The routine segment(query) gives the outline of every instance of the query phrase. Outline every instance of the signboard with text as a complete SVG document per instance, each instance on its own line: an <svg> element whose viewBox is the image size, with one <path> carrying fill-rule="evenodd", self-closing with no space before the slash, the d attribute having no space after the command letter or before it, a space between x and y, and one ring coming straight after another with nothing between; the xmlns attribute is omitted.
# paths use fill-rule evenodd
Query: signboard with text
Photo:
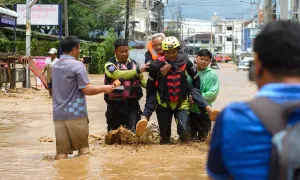
<svg viewBox="0 0 300 180"><path fill-rule="evenodd" d="M252 28L254 29L250 29L250 39L252 39L256 38L257 35L260 31L260 29Z"/></svg>
<svg viewBox="0 0 300 180"><path fill-rule="evenodd" d="M48 5L42 4L36 4L38 5L33 5L33 7L31 9L31 25L59 25L59 5L52 4ZM26 23L26 4L17 4L16 8L17 14L18 12L17 24L20 25L25 25Z"/></svg>

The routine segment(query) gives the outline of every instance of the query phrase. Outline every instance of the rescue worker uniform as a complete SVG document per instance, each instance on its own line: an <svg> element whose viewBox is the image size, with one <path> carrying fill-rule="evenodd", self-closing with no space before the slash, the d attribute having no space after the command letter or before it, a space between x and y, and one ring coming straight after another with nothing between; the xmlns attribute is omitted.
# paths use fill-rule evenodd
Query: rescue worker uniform
<svg viewBox="0 0 300 180"><path fill-rule="evenodd" d="M126 63L122 63L118 61L116 57L111 57L105 65L105 85L111 84L118 79L121 83L121 85L115 88L111 94L105 94L104 98L107 104L106 118L107 120L107 130L109 131L114 130L118 128L122 125L133 132L135 132L135 126L137 122L141 117L141 112L139 102L140 98L143 96L141 87L146 85L146 80L140 72L139 67L136 61L129 58Z"/></svg>
<svg viewBox="0 0 300 180"><path fill-rule="evenodd" d="M185 53L182 57L177 55L176 60L174 61L170 61L164 57L150 64L149 72L153 73L157 75L158 84L156 96L158 105L156 110L160 132L160 143L164 144L170 142L171 132L171 127L172 117L175 116L175 120L177 124L177 132L181 141L188 141L190 137L190 124L188 112L189 108L189 102L188 95L189 91L195 87L200 87L200 79L197 73L196 68L190 60L189 62L188 57ZM179 41L174 37L168 37L162 41L162 49L165 51L173 49L180 49ZM160 70L166 63L170 63L173 67L164 75L161 74ZM177 61L178 63L179 57L188 60L177 68L174 68L173 64ZM187 79L187 75L190 75L193 81L193 87L189 87Z"/></svg>
<svg viewBox="0 0 300 180"><path fill-rule="evenodd" d="M142 116L145 116L149 120L150 117L155 110L157 104L156 93L158 85L157 77L157 73L155 72L149 72L148 68L147 70L149 73L146 88L146 102L144 110L142 114ZM146 54L145 55L145 62L149 63L150 64L157 60L158 59L160 59L160 61L164 61L164 56L161 54L156 56L152 54L154 52L148 50ZM180 51L180 53L178 55L178 60L172 63L170 63L172 66L172 68L177 69L181 66L186 63L188 58L186 58L186 57L182 51ZM161 66L162 64L160 63L156 66ZM157 58L156 59L152 59L155 58Z"/></svg>
<svg viewBox="0 0 300 180"><path fill-rule="evenodd" d="M164 66L165 62L161 61L155 62L149 66L149 70L153 72L157 72L157 76L158 84L156 96L157 101L158 105L156 109L157 116L160 130L161 143L169 143L171 134L171 121L174 114L177 125L177 131L182 141L188 141L190 134L190 122L188 113L189 105L188 94L193 91L194 87L200 87L200 79L194 66L192 62L188 60L187 62L177 69L173 68L165 75L160 74L160 67ZM193 82L193 86L188 86L187 75L191 75ZM202 103L200 108L204 108L208 105L206 103ZM200 93L196 94L195 92L194 96L199 100Z"/></svg>

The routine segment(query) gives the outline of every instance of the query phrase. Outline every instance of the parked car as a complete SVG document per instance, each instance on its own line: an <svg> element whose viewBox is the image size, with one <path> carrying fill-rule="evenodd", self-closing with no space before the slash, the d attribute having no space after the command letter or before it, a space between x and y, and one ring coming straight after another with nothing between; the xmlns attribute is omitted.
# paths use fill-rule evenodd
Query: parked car
<svg viewBox="0 0 300 180"><path fill-rule="evenodd" d="M223 62L223 55L218 53L219 54L216 54L215 58L217 62ZM225 56L225 62L227 63L232 60L231 57L232 56L226 55Z"/></svg>
<svg viewBox="0 0 300 180"><path fill-rule="evenodd" d="M240 70L246 71L249 70L249 65L251 60L252 61L255 59L251 58L247 58L247 59L240 61L238 65L238 70L237 68L238 72Z"/></svg>
<svg viewBox="0 0 300 180"><path fill-rule="evenodd" d="M253 56L252 53L246 52L245 53L241 53L237 59L236 64L238 67L239 62L243 60L246 60L250 58L250 59L254 57Z"/></svg>

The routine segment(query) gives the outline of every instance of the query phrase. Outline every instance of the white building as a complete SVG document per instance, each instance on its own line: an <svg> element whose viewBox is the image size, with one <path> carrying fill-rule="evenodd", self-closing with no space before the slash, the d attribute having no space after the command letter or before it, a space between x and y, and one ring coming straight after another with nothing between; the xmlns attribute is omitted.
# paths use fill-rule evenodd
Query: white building
<svg viewBox="0 0 300 180"><path fill-rule="evenodd" d="M180 33L182 40L184 40L188 38L197 34L206 33L204 34L214 32L214 27L212 27L212 25L211 21L204 20L194 19L185 18L185 19L181 21L177 21L177 19L165 19L165 23L164 28L165 31L176 31L181 32Z"/></svg>
<svg viewBox="0 0 300 180"><path fill-rule="evenodd" d="M215 30L214 34L215 38L215 50L219 53L232 54L232 52L236 52L237 53L241 52L242 44L242 32L245 20L225 19L216 19L218 20L214 21Z"/></svg>

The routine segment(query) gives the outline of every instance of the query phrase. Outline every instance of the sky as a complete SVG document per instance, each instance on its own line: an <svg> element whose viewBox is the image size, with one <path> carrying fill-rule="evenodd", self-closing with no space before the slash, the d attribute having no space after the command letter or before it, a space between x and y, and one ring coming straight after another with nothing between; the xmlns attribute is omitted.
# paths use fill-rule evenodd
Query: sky
<svg viewBox="0 0 300 180"><path fill-rule="evenodd" d="M189 18L205 20L211 20L211 17L215 11L220 16L224 18L248 19L252 17L254 12L256 15L257 9L257 4L258 0L254 1L254 0L168 0L168 4L165 5L165 18L172 18L172 13L176 19L178 15L173 13L178 12L178 5L181 5L183 18ZM253 3L251 6L251 1Z"/></svg>

